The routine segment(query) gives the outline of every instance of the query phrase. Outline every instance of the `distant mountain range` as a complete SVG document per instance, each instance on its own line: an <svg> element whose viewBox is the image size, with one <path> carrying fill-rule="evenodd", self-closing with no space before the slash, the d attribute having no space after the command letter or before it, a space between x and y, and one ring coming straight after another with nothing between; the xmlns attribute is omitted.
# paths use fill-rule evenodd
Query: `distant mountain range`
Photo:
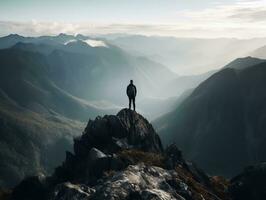
<svg viewBox="0 0 266 200"><path fill-rule="evenodd" d="M135 55L142 55L167 66L173 71L183 75L201 74L211 70L220 68L236 58L246 56L251 56L258 57L251 53L266 44L266 38L243 39L223 38L211 39L189 38L161 37L156 36L128 35L118 35L115 37L104 36L109 39L109 41L123 49Z"/></svg>
<svg viewBox="0 0 266 200"><path fill-rule="evenodd" d="M11 47L25 51L37 52L46 56L47 61L50 65L51 75L56 80L60 87L78 96L88 100L92 99L94 100L105 99L118 101L123 96L120 91L124 89L121 84L127 84L130 79L134 79L138 86L142 88L140 91L140 96L158 96L157 88L160 88L173 79L177 77L177 75L168 70L165 66L154 62L144 57L140 57L132 56L117 47L110 44L105 41L106 46L99 46L93 47L88 44L89 37L79 35L75 36L62 34L52 37L46 36L35 38L31 38L15 35L11 35L0 39L0 47L5 48ZM114 81L119 77L119 83ZM64 69L64 73L57 73ZM72 84L65 85L67 81ZM73 74L73 67L76 70ZM97 92L95 89L97 86Z"/></svg>
<svg viewBox="0 0 266 200"><path fill-rule="evenodd" d="M160 134L165 144L169 144L175 141L189 158L197 163L208 172L212 174L231 176L236 174L245 166L263 161L266 161L266 148L265 150L266 140L265 134L266 128L266 92L265 88L266 80L266 61L254 58L249 57L238 59L229 64L223 69L213 75L197 87L188 98L183 101L174 111L161 117L153 123Z"/></svg>

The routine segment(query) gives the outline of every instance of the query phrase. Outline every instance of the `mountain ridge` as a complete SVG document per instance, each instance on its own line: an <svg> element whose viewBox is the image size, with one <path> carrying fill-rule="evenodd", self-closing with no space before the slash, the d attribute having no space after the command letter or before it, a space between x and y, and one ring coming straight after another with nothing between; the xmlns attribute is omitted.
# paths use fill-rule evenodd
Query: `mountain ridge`
<svg viewBox="0 0 266 200"><path fill-rule="evenodd" d="M206 171L212 174L218 174L230 177L238 173L247 165L256 164L265 160L264 154L265 150L263 146L264 137L262 133L264 129L264 116L265 104L263 99L265 99L265 91L262 89L265 84L265 78L266 71L265 62L264 62L245 68L240 71L232 68L225 68L215 74L199 85L185 101L174 111L154 122L156 129L164 141L164 145L175 140L188 158L193 160Z"/></svg>

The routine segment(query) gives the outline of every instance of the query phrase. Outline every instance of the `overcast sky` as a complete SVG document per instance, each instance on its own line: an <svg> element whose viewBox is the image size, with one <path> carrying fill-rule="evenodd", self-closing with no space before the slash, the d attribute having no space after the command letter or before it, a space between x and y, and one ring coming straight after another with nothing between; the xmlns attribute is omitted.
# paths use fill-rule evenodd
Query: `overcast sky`
<svg viewBox="0 0 266 200"><path fill-rule="evenodd" d="M133 34L158 35L166 35L180 37L195 37L204 38L227 37L247 38L256 37L266 37L266 0L225 0L221 1L209 0L0 0L0 35L6 35L12 33L27 35L57 34L62 32L66 33L75 34L79 33L84 34L126 33Z"/></svg>

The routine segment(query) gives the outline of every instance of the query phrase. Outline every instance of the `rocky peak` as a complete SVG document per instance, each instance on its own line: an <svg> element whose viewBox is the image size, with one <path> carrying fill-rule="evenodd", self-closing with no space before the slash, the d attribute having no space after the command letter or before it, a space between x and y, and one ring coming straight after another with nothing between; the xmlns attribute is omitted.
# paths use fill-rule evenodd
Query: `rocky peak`
<svg viewBox="0 0 266 200"><path fill-rule="evenodd" d="M217 200L221 199L216 195L224 195L224 192L218 193L208 176L191 163L184 160L181 152L174 144L163 150L160 139L150 123L142 116L134 111L123 109L116 115L107 115L103 117L98 117L94 120L90 120L82 135L74 140L74 154L70 152L66 152L66 158L62 165L57 168L52 176L44 178L36 177L28 178L15 188L13 195L14 200L20 199L31 200L35 199L46 200L58 200L77 199L88 200L109 199L148 200L152 199L165 200L182 199L199 200L204 199L213 200Z"/></svg>
<svg viewBox="0 0 266 200"><path fill-rule="evenodd" d="M129 144L134 146L134 147L145 151L158 152L162 152L163 150L160 138L153 128L153 126L149 123L147 119L140 115L136 112L128 109L122 109L117 115L117 116L125 126L127 130L128 133L127 138Z"/></svg>
<svg viewBox="0 0 266 200"><path fill-rule="evenodd" d="M128 109L123 109L116 115L107 115L103 117L98 117L94 120L90 120L87 125L81 137L74 139L74 148L75 154L80 155L87 155L87 152L93 147L95 147L106 153L114 153L120 150L125 149L137 149L149 152L163 152L161 141L158 135L154 130L151 124L142 116L136 112Z"/></svg>

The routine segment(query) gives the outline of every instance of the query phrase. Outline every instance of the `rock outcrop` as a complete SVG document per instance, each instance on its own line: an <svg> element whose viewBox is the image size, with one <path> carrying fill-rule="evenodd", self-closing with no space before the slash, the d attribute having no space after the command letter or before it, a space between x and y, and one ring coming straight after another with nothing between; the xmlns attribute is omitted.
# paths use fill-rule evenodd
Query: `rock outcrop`
<svg viewBox="0 0 266 200"><path fill-rule="evenodd" d="M128 149L132 148L141 150L149 152L162 152L163 150L160 138L154 130L151 124L144 118L140 115L135 112L128 109L123 109L116 115L107 115L103 117L97 117L94 121L90 120L83 134L80 138L75 138L74 150L76 155L86 155L89 149L93 147L97 148L104 152L109 153L114 153L122 149Z"/></svg>
<svg viewBox="0 0 266 200"><path fill-rule="evenodd" d="M107 115L103 117L98 117L94 120L89 121L83 133L80 137L74 139L74 154L67 152L66 159L62 166L57 168L54 175L57 181L73 180L77 180L88 183L88 180L91 183L101 177L103 172L107 170L121 170L131 163L123 161L118 157L117 153L122 151L131 149L154 153L162 153L163 150L160 138L154 130L152 126L145 118L133 111L127 109L123 109L116 115Z"/></svg>
<svg viewBox="0 0 266 200"><path fill-rule="evenodd" d="M231 185L229 189L232 196L234 200L262 200L266 198L266 190L265 186L266 172L266 163L261 163L261 164L253 166L251 166L245 169L242 173L231 180Z"/></svg>
<svg viewBox="0 0 266 200"><path fill-rule="evenodd" d="M149 122L134 111L123 109L116 115L110 115L102 117L97 117L94 121L90 120L82 135L74 140L74 153L66 152L66 158L63 164L57 168L52 176L44 178L39 176L26 179L14 189L13 199L24 199L31 200L35 199L46 200L105 200L120 200L124 199L131 200L146 200L150 199L167 200L200 200L204 199L212 200L227 199L226 187L221 189L215 181L211 179L202 171L193 164L188 162L183 158L182 153L174 144L169 146L164 150L159 137Z"/></svg>

